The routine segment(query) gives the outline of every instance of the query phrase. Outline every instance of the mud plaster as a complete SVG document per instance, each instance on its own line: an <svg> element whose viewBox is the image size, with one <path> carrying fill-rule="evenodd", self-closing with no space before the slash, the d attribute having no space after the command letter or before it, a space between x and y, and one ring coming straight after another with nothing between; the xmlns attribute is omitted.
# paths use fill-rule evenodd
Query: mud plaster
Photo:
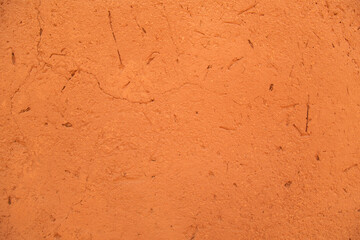
<svg viewBox="0 0 360 240"><path fill-rule="evenodd" d="M356 0L300 1L127 1L2 1L0 5L0 209L0 239L79 239L86 240L109 239L186 239L360 239L360 139L360 57L360 4Z"/></svg>

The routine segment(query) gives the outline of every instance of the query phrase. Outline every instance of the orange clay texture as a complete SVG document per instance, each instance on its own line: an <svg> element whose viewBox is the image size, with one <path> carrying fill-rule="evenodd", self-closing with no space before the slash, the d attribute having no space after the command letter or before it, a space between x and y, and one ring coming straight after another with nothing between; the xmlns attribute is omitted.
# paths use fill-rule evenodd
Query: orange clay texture
<svg viewBox="0 0 360 240"><path fill-rule="evenodd" d="M132 0L56 1L0 0L0 240L7 240L219 240L298 240L360 240L360 2L356 0L225 0L136 1Z"/></svg>

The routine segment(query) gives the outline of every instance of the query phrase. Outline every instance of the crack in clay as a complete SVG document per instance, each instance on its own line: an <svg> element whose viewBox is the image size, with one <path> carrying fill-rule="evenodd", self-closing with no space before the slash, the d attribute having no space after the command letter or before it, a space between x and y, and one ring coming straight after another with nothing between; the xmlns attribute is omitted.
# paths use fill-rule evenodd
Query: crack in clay
<svg viewBox="0 0 360 240"><path fill-rule="evenodd" d="M112 32L112 34L116 47L118 57L119 61L119 68L121 69L125 68L124 67L121 56L120 52L117 46L117 41L115 33L114 33L112 21L111 11L108 11L108 16L110 28Z"/></svg>
<svg viewBox="0 0 360 240"><path fill-rule="evenodd" d="M143 101L134 101L130 100L127 98L115 96L112 94L106 91L101 85L101 83L96 76L96 75L90 72L83 69L81 69L81 71L86 73L92 76L93 76L96 81L98 87L101 92L106 95L114 99L123 100L133 104L147 104L155 101L155 99L153 98L149 99L151 100ZM80 70L79 71L80 73Z"/></svg>
<svg viewBox="0 0 360 240"><path fill-rule="evenodd" d="M129 100L128 98L115 96L112 94L106 91L101 85L101 83L94 73L88 71L83 69L81 69L81 71L93 76L96 81L98 87L101 92L106 95L114 99L122 100L135 104L146 104L156 101L154 100L156 99L152 98L150 100L144 101L137 101ZM155 94L162 95L172 92L181 90L184 87L188 85L193 86L195 86L202 90L216 95L225 96L228 94L226 93L219 93L205 88L198 84L189 82L186 82L177 87L172 88L162 92L155 93ZM80 72L80 68L79 71Z"/></svg>
<svg viewBox="0 0 360 240"><path fill-rule="evenodd" d="M36 18L37 18L38 25L39 29L39 41L38 39L36 47L37 51L37 59L39 63L38 63L40 66L40 63L42 60L40 48L41 43L42 39L43 28L42 27L41 20L42 20L41 16L40 7L42 3L41 0L39 0L39 4L35 7L37 14Z"/></svg>
<svg viewBox="0 0 360 240"><path fill-rule="evenodd" d="M228 94L226 93L221 93L213 91L210 90L201 86L200 84L188 82L186 82L180 85L180 86L169 89L162 92L156 94L161 94L161 95L176 91L179 91L184 87L188 85L193 86L195 86L202 90L216 95L225 96Z"/></svg>

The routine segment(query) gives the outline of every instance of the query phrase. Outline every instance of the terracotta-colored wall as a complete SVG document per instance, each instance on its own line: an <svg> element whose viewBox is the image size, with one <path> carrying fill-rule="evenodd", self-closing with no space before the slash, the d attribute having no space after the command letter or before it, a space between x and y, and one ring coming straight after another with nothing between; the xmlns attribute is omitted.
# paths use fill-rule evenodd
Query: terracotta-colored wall
<svg viewBox="0 0 360 240"><path fill-rule="evenodd" d="M197 1L193 0L169 1L17 1L1 0L0 8L0 239L13 240L21 239L144 240L321 239L360 239L360 2L353 0L304 1L286 0Z"/></svg>

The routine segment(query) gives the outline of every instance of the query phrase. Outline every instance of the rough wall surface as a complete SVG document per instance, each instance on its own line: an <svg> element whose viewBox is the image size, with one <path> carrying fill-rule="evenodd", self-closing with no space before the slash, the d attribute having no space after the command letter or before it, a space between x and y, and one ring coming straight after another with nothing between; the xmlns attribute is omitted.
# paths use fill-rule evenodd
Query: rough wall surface
<svg viewBox="0 0 360 240"><path fill-rule="evenodd" d="M290 0L197 1L193 0L165 1L39 1L1 0L0 8L0 239L75 239L88 240L157 239L211 240L224 239L360 239L360 2L356 0Z"/></svg>

